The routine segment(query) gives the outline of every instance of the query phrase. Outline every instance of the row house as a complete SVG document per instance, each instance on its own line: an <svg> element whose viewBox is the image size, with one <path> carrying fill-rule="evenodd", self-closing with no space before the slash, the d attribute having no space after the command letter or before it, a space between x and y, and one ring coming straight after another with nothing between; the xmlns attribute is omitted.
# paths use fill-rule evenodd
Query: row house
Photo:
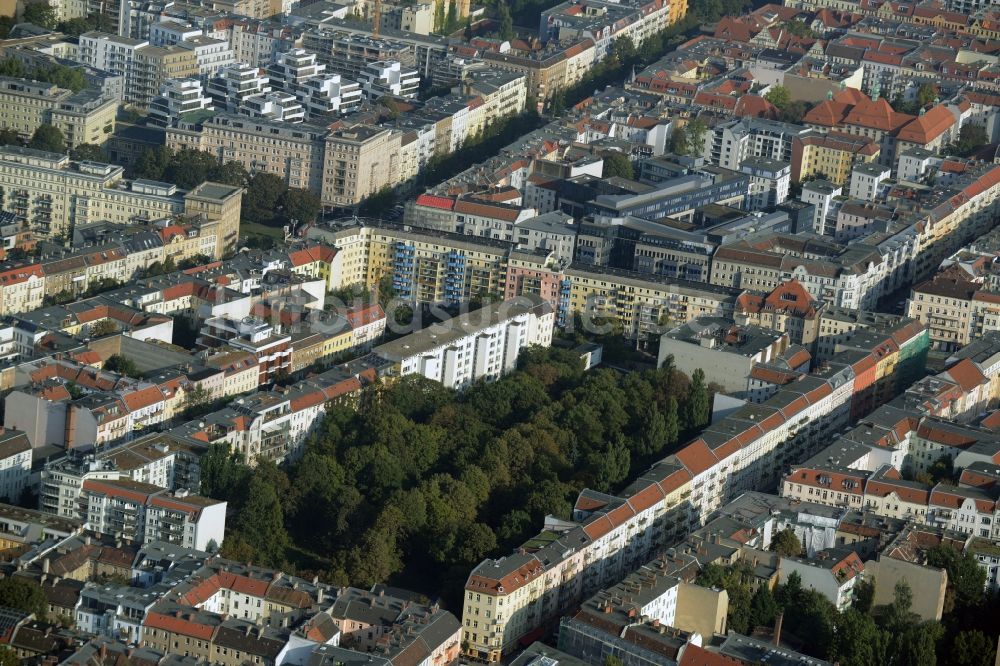
<svg viewBox="0 0 1000 666"><path fill-rule="evenodd" d="M494 662L516 647L522 639L591 591L618 580L647 560L650 550L678 541L739 494L779 481L780 472L789 465L811 455L847 424L854 392L854 371L846 367L795 381L761 404L748 405L707 428L703 434L663 461L617 497L585 490L578 499L570 525L547 524L548 529L555 527L559 538L542 548L525 546L512 556L481 562L471 573L465 587L463 638L468 656ZM925 338L922 328L907 324L892 332L904 339L894 350ZM906 360L885 366L904 375L921 356L908 356Z"/></svg>
<svg viewBox="0 0 1000 666"><path fill-rule="evenodd" d="M1000 515L995 494L980 487L942 483L932 485L903 479L899 471L890 464L883 465L874 471L831 466L821 464L797 466L785 477L781 488L782 496L789 499L812 502L830 506L870 511L878 516L905 520L988 539L1000 539Z"/></svg>
<svg viewBox="0 0 1000 666"><path fill-rule="evenodd" d="M49 461L42 470L39 507L42 512L66 518L76 518L83 485L87 480L103 480L114 481L126 479L173 491L197 489L200 485L199 456L207 450L207 443L190 442L164 434L152 434L122 445L105 448L83 456L68 454Z"/></svg>

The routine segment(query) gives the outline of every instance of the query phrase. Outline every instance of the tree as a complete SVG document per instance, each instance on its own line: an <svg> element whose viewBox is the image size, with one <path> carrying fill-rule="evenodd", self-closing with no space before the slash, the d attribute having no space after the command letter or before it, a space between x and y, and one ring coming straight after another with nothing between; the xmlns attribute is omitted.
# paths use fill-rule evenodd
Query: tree
<svg viewBox="0 0 1000 666"><path fill-rule="evenodd" d="M185 189L191 189L208 180L209 174L219 167L218 162L214 155L205 151L186 149L182 149L172 156L164 173L163 178L169 182L175 183L179 187Z"/></svg>
<svg viewBox="0 0 1000 666"><path fill-rule="evenodd" d="M20 666L21 661L15 652L6 646L0 646L0 666Z"/></svg>
<svg viewBox="0 0 1000 666"><path fill-rule="evenodd" d="M161 180L170 162L172 156L172 152L167 146L163 145L155 148L145 148L137 160L133 169L135 177L156 180Z"/></svg>
<svg viewBox="0 0 1000 666"><path fill-rule="evenodd" d="M395 192L389 185L382 187L378 192L367 197L359 206L359 213L366 216L377 217L387 214L391 211L396 204L397 200L397 196Z"/></svg>
<svg viewBox="0 0 1000 666"><path fill-rule="evenodd" d="M278 566L284 561L286 550L289 544L289 537L284 525L284 513L276 487L259 469L251 478L247 490L247 498L237 517L235 530L252 549L255 555L255 561L267 566Z"/></svg>
<svg viewBox="0 0 1000 666"><path fill-rule="evenodd" d="M948 656L948 665L953 666L992 666L994 662L995 648L994 643L984 632L977 630L968 630L957 633Z"/></svg>
<svg viewBox="0 0 1000 666"><path fill-rule="evenodd" d="M458 22L458 15L455 0L449 0L447 11L445 32L450 34L457 28Z"/></svg>
<svg viewBox="0 0 1000 666"><path fill-rule="evenodd" d="M967 157L989 142L989 138L984 128L980 125L968 122L961 127L958 141L952 146L960 156Z"/></svg>
<svg viewBox="0 0 1000 666"><path fill-rule="evenodd" d="M308 225L314 223L322 208L319 198L310 191L302 188L288 188L279 200L279 205L283 212L284 221L289 224Z"/></svg>
<svg viewBox="0 0 1000 666"><path fill-rule="evenodd" d="M36 619L44 620L46 616L47 599L39 584L30 579L15 575L0 580L0 605L16 609L26 613L34 614Z"/></svg>
<svg viewBox="0 0 1000 666"><path fill-rule="evenodd" d="M70 150L70 158L77 161L83 161L106 162L107 158L101 146L94 144L84 143L77 146Z"/></svg>
<svg viewBox="0 0 1000 666"><path fill-rule="evenodd" d="M246 187L250 179L250 175L240 162L231 161L222 165L218 165L211 170L209 177L210 180L238 187Z"/></svg>
<svg viewBox="0 0 1000 666"><path fill-rule="evenodd" d="M862 613L869 613L873 606L875 590L875 584L873 580L868 579L858 581L854 587L854 591L853 608Z"/></svg>
<svg viewBox="0 0 1000 666"><path fill-rule="evenodd" d="M784 107L779 109L779 120L790 123L796 124L800 124L804 116L810 109L810 105L803 101L792 101Z"/></svg>
<svg viewBox="0 0 1000 666"><path fill-rule="evenodd" d="M6 39L15 24L14 17L10 16L0 16L0 39Z"/></svg>
<svg viewBox="0 0 1000 666"><path fill-rule="evenodd" d="M15 77L24 77L26 74L24 66L22 65L20 61L13 58L5 58L0 63L0 75Z"/></svg>
<svg viewBox="0 0 1000 666"><path fill-rule="evenodd" d="M771 550L783 557L794 557L800 555L802 551L802 546L794 531L790 528L786 528L780 532L772 539Z"/></svg>
<svg viewBox="0 0 1000 666"><path fill-rule="evenodd" d="M782 85L774 85L765 95L765 99L780 110L787 108L792 102L790 90Z"/></svg>
<svg viewBox="0 0 1000 666"><path fill-rule="evenodd" d="M674 127L670 140L670 152L680 156L687 156L689 149L687 134L683 127Z"/></svg>
<svg viewBox="0 0 1000 666"><path fill-rule="evenodd" d="M509 6L505 0L500 0L498 4L499 24L499 36L501 40L508 40L513 39L514 35L513 25L513 21Z"/></svg>
<svg viewBox="0 0 1000 666"><path fill-rule="evenodd" d="M711 414L711 401L707 386L705 384L705 373L699 368L693 373L690 387L686 422L685 426L690 431L696 431L708 424Z"/></svg>
<svg viewBox="0 0 1000 666"><path fill-rule="evenodd" d="M958 608L968 608L980 605L983 600L983 592L986 580L986 571L978 565L976 558L969 551L961 555L952 547L941 543L927 551L926 560L928 565L945 569L948 574L948 589L953 592L954 606Z"/></svg>
<svg viewBox="0 0 1000 666"><path fill-rule="evenodd" d="M22 20L47 29L53 29L58 25L57 16L55 11L46 1L33 2L25 5L22 16Z"/></svg>
<svg viewBox="0 0 1000 666"><path fill-rule="evenodd" d="M623 663L621 659L613 655L607 655L604 660L603 666L623 666Z"/></svg>
<svg viewBox="0 0 1000 666"><path fill-rule="evenodd" d="M704 150L705 136L708 128L706 122L699 118L696 118L688 123L685 128L687 136L688 154L694 156L700 156Z"/></svg>
<svg viewBox="0 0 1000 666"><path fill-rule="evenodd" d="M22 143L20 136L15 130L3 129L0 132L0 145L15 145L20 146Z"/></svg>
<svg viewBox="0 0 1000 666"><path fill-rule="evenodd" d="M107 359L103 365L103 369L130 377L137 378L141 376L141 372L139 371L138 367L134 361L120 354L114 354Z"/></svg>
<svg viewBox="0 0 1000 666"><path fill-rule="evenodd" d="M916 101L919 108L923 108L934 102L937 98L937 93L933 85L924 82L918 89L916 96Z"/></svg>
<svg viewBox="0 0 1000 666"><path fill-rule="evenodd" d="M281 197L287 188L283 179L276 175L262 172L257 172L250 180L246 192L243 197L242 218L248 221L263 224L273 224L276 218L276 211Z"/></svg>
<svg viewBox="0 0 1000 666"><path fill-rule="evenodd" d="M772 626L780 609L777 604L770 589L767 585L760 585L750 601L749 629L752 630L756 627L763 626Z"/></svg>
<svg viewBox="0 0 1000 666"><path fill-rule="evenodd" d="M69 89L74 92L78 92L87 87L87 82L83 72L80 68L67 66L59 64L52 64L37 66L32 74L35 79L52 83L60 87Z"/></svg>
<svg viewBox="0 0 1000 666"><path fill-rule="evenodd" d="M612 58L621 65L626 65L631 63L637 57L637 51L634 43L631 38L624 36L615 40L612 46Z"/></svg>
<svg viewBox="0 0 1000 666"><path fill-rule="evenodd" d="M113 334L118 332L118 327L114 320L110 319L102 319L90 326L90 336L93 338L98 338Z"/></svg>
<svg viewBox="0 0 1000 666"><path fill-rule="evenodd" d="M37 127L30 140L28 146L31 148L56 153L66 153L65 139L61 130L47 123L42 123Z"/></svg>
<svg viewBox="0 0 1000 666"><path fill-rule="evenodd" d="M603 172L602 171L603 178L619 177L631 180L634 178L634 172L632 164L628 157L619 152L613 152L608 154L604 157Z"/></svg>
<svg viewBox="0 0 1000 666"><path fill-rule="evenodd" d="M465 27L463 35L466 41L473 39L474 34L471 21L471 17L466 16L466 21Z"/></svg>
<svg viewBox="0 0 1000 666"><path fill-rule="evenodd" d="M831 643L829 660L853 666L880 666L886 662L885 658L886 636L876 625L872 617L853 608L849 608L836 617L834 625L836 629Z"/></svg>

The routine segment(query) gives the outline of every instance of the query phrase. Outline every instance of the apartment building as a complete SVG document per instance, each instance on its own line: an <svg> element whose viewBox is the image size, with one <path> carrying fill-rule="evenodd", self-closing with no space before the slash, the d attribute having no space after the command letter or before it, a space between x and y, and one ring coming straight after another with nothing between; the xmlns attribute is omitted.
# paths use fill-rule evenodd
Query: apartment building
<svg viewBox="0 0 1000 666"><path fill-rule="evenodd" d="M29 479L32 467L32 447L25 433L14 429L0 428L0 498L4 498L7 503L19 503L24 492L29 489Z"/></svg>
<svg viewBox="0 0 1000 666"><path fill-rule="evenodd" d="M480 54L483 61L491 68L522 75L526 78L527 96L534 97L540 104L550 99L556 91L566 89L581 80L599 58L594 41L588 37L567 46L555 44L539 51L518 51L512 50L505 52L483 49Z"/></svg>
<svg viewBox="0 0 1000 666"><path fill-rule="evenodd" d="M796 183L821 174L829 181L837 185L843 185L847 183L854 167L873 163L879 161L880 151L878 143L869 136L854 136L837 132L821 133L812 131L796 136L792 143L791 168L791 180Z"/></svg>
<svg viewBox="0 0 1000 666"><path fill-rule="evenodd" d="M93 531L142 545L158 541L170 543L203 551L209 550L211 544L220 545L224 539L227 502L189 494L184 491L172 493L158 486L126 479L108 480L88 480L82 482L80 498L79 519L84 520Z"/></svg>
<svg viewBox="0 0 1000 666"><path fill-rule="evenodd" d="M145 109L157 95L162 85L169 79L197 77L201 74L197 50L178 45L154 46L148 41L94 31L82 34L77 58L82 64L123 77L125 81L123 101Z"/></svg>
<svg viewBox="0 0 1000 666"><path fill-rule="evenodd" d="M241 109L246 98L271 91L269 77L257 67L240 63L221 68L208 82L206 92L212 99L213 108L235 114Z"/></svg>
<svg viewBox="0 0 1000 666"><path fill-rule="evenodd" d="M399 61L375 61L367 64L358 77L365 99L370 102L375 102L385 96L409 99L416 99L420 84L420 76L416 69L403 66Z"/></svg>
<svg viewBox="0 0 1000 666"><path fill-rule="evenodd" d="M550 305L539 297L522 296L489 305L374 348L372 353L394 364L392 373L401 377L413 374L418 374L441 383L448 388L462 389L479 380L493 381L515 369L520 352L532 346L550 347L554 328L554 315Z"/></svg>
<svg viewBox="0 0 1000 666"><path fill-rule="evenodd" d="M793 145L795 139L807 134L807 130L801 126L758 118L740 118L717 124L706 132L705 143L702 155L708 163L732 170L737 171L748 158L754 157L792 163Z"/></svg>
<svg viewBox="0 0 1000 666"><path fill-rule="evenodd" d="M240 163L250 172L264 171L282 177L288 186L320 191L323 182L324 138L327 128L306 123L292 124L259 118L250 118L229 113L219 113L196 124L182 122L175 128L168 128L166 132L166 145L175 150L187 148L211 152L223 163L233 161Z"/></svg>
<svg viewBox="0 0 1000 666"><path fill-rule="evenodd" d="M583 490L575 506L572 523L557 526L547 525L545 542L533 542L511 556L482 562L472 570L465 587L463 619L471 622L462 630L468 656L494 662L513 649L523 637L579 602L584 595L620 580L649 559L649 552L675 542L742 493L777 482L785 466L814 454L846 425L859 385L853 365L846 364L792 383L761 404L747 405L708 427L698 438L667 458L616 497ZM879 336L879 340L869 348L868 359L885 356L880 349L888 340L894 343L894 362L888 366L882 381L890 381L922 364L920 355L900 350L926 346L926 334L919 325L909 322ZM871 379L861 378L861 391ZM472 628L471 621L480 621L479 628Z"/></svg>
<svg viewBox="0 0 1000 666"><path fill-rule="evenodd" d="M332 71L353 80L358 80L369 63L396 61L410 67L417 67L411 45L394 39L376 38L363 34L354 34L348 31L321 28L316 30L308 30L302 34L302 48L317 55L320 62L324 64Z"/></svg>
<svg viewBox="0 0 1000 666"><path fill-rule="evenodd" d="M204 443L197 445L162 434L151 434L122 445L109 447L83 456L72 453L50 460L41 471L41 482L39 508L42 512L66 518L77 518L84 483L91 480L114 481L125 479L169 490L196 489L200 486L199 457L208 449Z"/></svg>
<svg viewBox="0 0 1000 666"><path fill-rule="evenodd" d="M236 244L242 189L213 183L204 183L188 192L178 191L174 185L140 180L124 181L122 167L88 162L75 163L64 155L10 146L0 148L0 169L5 181L0 194L3 209L16 213L27 219L35 234L43 238L66 237L72 233L74 227L97 221L108 221L126 224L146 220L184 215L218 221L222 227L217 239L218 256Z"/></svg>
<svg viewBox="0 0 1000 666"><path fill-rule="evenodd" d="M85 143L102 145L114 131L117 108L117 101L86 90L76 93L51 84L8 77L0 77L0 127L16 131L25 138L30 137L37 126L43 123L51 124L62 132L69 148Z"/></svg>
<svg viewBox="0 0 1000 666"><path fill-rule="evenodd" d="M395 130L357 125L332 130L325 137L321 199L325 206L353 206L384 188L394 187L400 180L400 153L402 133Z"/></svg>
<svg viewBox="0 0 1000 666"><path fill-rule="evenodd" d="M186 114L212 109L212 100L204 94L203 86L200 79L192 78L172 79L162 85L158 96L152 100L149 106L149 122L160 127L166 127L174 125Z"/></svg>

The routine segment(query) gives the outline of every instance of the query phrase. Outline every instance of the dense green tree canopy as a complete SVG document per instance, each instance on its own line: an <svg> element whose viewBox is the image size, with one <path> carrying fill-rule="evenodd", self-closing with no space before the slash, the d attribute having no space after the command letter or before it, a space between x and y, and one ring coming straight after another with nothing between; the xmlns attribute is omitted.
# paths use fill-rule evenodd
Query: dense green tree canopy
<svg viewBox="0 0 1000 666"><path fill-rule="evenodd" d="M555 348L525 351L519 370L493 383L480 383L460 394L417 376L404 377L387 386L367 389L356 407L331 408L318 431L311 436L301 459L286 470L251 470L222 448L212 449L202 464L202 493L229 501L235 517L222 551L261 562L290 561L289 536L297 553L308 552L327 580L360 584L389 580L405 570L408 580L425 580L428 591L460 589L469 568L488 555L505 552L532 536L548 514L568 518L575 495L584 487L616 491L639 471L674 449L691 426L686 419L693 388L687 377L672 369L623 374L608 370L583 371L578 356ZM651 438L645 428L652 413L675 426L662 428ZM259 538L261 534L274 535L278 547Z"/></svg>
<svg viewBox="0 0 1000 666"><path fill-rule="evenodd" d="M65 138L61 130L47 123L42 123L35 130L28 144L30 148L46 151L60 153L66 152Z"/></svg>

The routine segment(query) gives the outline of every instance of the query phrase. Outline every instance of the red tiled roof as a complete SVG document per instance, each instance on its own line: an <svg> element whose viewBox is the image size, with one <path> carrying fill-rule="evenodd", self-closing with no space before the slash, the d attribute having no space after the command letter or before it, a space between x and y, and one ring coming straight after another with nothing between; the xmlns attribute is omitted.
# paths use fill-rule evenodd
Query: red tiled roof
<svg viewBox="0 0 1000 666"><path fill-rule="evenodd" d="M696 439L675 454L678 459L691 474L695 476L709 469L719 461L703 439Z"/></svg>
<svg viewBox="0 0 1000 666"><path fill-rule="evenodd" d="M455 206L455 199L449 197L445 197L426 194L422 194L417 197L415 202L417 205L442 209L447 210L453 210Z"/></svg>
<svg viewBox="0 0 1000 666"><path fill-rule="evenodd" d="M963 359L943 373L958 384L965 392L970 392L986 381L986 378L978 367L970 359Z"/></svg>
<svg viewBox="0 0 1000 666"><path fill-rule="evenodd" d="M902 128L897 135L898 140L911 142L921 145L925 145L933 141L955 124L955 117L944 105L938 105L913 120Z"/></svg>

